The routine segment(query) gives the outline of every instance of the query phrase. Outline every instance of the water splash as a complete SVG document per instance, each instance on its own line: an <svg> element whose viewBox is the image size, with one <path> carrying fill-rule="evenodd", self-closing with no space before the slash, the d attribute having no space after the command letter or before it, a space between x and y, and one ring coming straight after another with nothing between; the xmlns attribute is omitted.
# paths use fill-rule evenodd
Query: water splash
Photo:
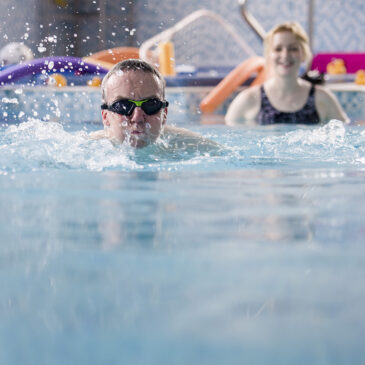
<svg viewBox="0 0 365 365"><path fill-rule="evenodd" d="M317 127L295 127L281 126L272 129L263 127L234 129L223 126L208 127L204 126L192 128L205 137L221 144L221 148L214 151L204 150L194 142L181 143L176 148L171 140L160 139L154 144L142 149L135 149L125 144L115 146L108 140L90 140L86 126L80 130L72 131L66 130L62 124L55 122L47 122L31 118L29 121L0 129L0 172L5 173L50 169L84 169L93 171L112 170L130 171L137 170L169 171L196 170L215 170L220 171L240 169L263 168L278 169L291 167L300 168L337 167L350 166L365 167L365 131L359 127L348 127L334 120L326 125Z"/></svg>
<svg viewBox="0 0 365 365"><path fill-rule="evenodd" d="M257 142L260 150L260 155L269 156L285 162L295 162L299 165L310 162L310 164L336 164L336 165L361 163L361 159L365 156L365 141L359 129L355 127L346 127L341 121L335 120L331 120L328 124L318 127L301 127L283 134L265 137Z"/></svg>
<svg viewBox="0 0 365 365"><path fill-rule="evenodd" d="M125 144L115 146L107 139L91 140L86 130L71 132L65 130L62 124L55 122L45 122L38 119L31 119L27 122L12 125L0 131L0 170L4 172L18 172L47 169L84 169L96 171L111 169L128 170L153 169L157 170L170 169L178 169L180 161L202 157L198 151L189 151L189 147L177 150L169 148L164 141L160 140L156 143L143 149L137 150Z"/></svg>

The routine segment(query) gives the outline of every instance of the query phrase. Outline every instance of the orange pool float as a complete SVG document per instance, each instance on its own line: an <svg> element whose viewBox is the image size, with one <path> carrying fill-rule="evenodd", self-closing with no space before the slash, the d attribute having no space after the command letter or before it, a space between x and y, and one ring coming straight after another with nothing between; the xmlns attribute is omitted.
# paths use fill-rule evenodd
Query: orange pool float
<svg viewBox="0 0 365 365"><path fill-rule="evenodd" d="M217 107L223 103L238 87L256 73L256 77L251 85L261 84L268 78L268 71L265 67L265 58L256 56L258 57L252 57L244 61L229 73L200 103L200 108L203 113L211 113L215 111Z"/></svg>
<svg viewBox="0 0 365 365"><path fill-rule="evenodd" d="M118 47L104 50L95 53L89 56L83 58L84 61L104 67L108 69L112 68L114 64L124 60L132 58L137 59L139 58L139 48L133 47Z"/></svg>

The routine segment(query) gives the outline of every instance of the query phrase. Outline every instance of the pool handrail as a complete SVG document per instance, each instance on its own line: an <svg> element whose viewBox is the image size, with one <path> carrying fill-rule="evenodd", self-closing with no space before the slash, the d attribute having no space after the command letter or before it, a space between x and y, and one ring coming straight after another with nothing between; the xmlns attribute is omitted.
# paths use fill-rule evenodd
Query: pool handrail
<svg viewBox="0 0 365 365"><path fill-rule="evenodd" d="M200 18L205 17L211 18L221 25L232 37L247 54L251 57L257 56L255 52L238 33L233 26L220 16L213 12L205 9L201 9L192 13L184 18L178 22L173 26L169 28L147 40L141 44L139 53L142 60L149 62L151 62L151 54L153 54L152 48L156 47L160 42L167 41L171 41L174 35L185 28L185 27L194 22Z"/></svg>
<svg viewBox="0 0 365 365"><path fill-rule="evenodd" d="M238 0L240 11L242 16L246 22L261 40L263 41L266 35L266 31L264 29L254 16L248 11L246 7L247 3L247 0Z"/></svg>
<svg viewBox="0 0 365 365"><path fill-rule="evenodd" d="M243 18L246 22L261 40L263 41L266 35L266 31L264 29L254 16L248 11L246 7L248 0L238 0L240 11ZM308 22L308 35L310 48L312 49L313 38L314 20L314 0L308 0L308 14L307 18Z"/></svg>

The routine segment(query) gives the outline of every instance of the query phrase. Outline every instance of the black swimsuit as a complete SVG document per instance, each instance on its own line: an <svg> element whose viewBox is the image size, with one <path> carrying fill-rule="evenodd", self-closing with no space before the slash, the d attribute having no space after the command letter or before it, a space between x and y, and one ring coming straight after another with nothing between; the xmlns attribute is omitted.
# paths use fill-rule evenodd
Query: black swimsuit
<svg viewBox="0 0 365 365"><path fill-rule="evenodd" d="M307 101L303 108L298 111L294 112L283 112L276 109L272 106L262 85L260 89L261 101L261 108L257 118L258 123L263 125L279 123L287 123L294 124L298 123L303 124L316 124L320 122L319 116L315 106L315 88L312 84Z"/></svg>

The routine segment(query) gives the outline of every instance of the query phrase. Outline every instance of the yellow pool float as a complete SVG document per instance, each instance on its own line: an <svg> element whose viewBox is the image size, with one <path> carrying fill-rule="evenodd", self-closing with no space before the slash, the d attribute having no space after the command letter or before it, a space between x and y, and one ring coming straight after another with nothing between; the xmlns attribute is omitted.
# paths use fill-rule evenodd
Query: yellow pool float
<svg viewBox="0 0 365 365"><path fill-rule="evenodd" d="M356 72L355 81L355 83L361 85L365 85L365 70L361 69Z"/></svg>
<svg viewBox="0 0 365 365"><path fill-rule="evenodd" d="M335 59L328 63L327 66L327 73L332 75L345 74L347 72L345 64L343 59Z"/></svg>
<svg viewBox="0 0 365 365"><path fill-rule="evenodd" d="M56 73L51 75L50 75L47 80L47 85L52 86L60 87L64 87L67 86L67 81L66 77L58 73Z"/></svg>

